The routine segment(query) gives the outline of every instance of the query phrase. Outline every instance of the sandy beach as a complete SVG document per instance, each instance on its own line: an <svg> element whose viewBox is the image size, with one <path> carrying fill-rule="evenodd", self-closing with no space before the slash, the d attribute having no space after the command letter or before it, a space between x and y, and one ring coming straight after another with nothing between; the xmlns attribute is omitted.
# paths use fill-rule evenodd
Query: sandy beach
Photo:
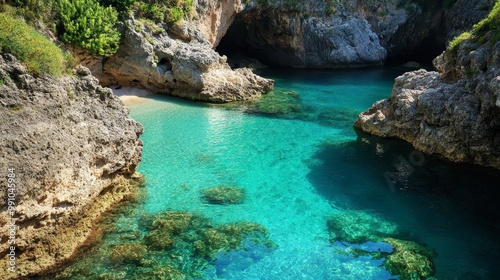
<svg viewBox="0 0 500 280"><path fill-rule="evenodd" d="M127 87L123 87L119 89L114 89L116 88L112 87L111 88L114 94L120 98L124 104L128 106L144 102L148 100L148 96L154 95L154 93L150 91L143 89L131 88Z"/></svg>

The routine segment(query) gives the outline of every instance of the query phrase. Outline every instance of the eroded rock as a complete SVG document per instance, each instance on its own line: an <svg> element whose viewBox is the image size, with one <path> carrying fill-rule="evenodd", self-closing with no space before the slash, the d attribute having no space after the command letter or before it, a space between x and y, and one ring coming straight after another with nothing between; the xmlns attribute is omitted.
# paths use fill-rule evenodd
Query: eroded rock
<svg viewBox="0 0 500 280"><path fill-rule="evenodd" d="M498 54L500 50L500 42L493 45L489 42L483 44L464 42L456 54L449 51L445 52L434 61L436 68L439 72L430 72L422 70L406 73L396 79L390 98L378 102L359 116L355 126L366 132L385 137L396 137L408 141L416 148L430 154L437 154L456 162L468 162L491 167L500 168L500 104L498 98L500 74Z"/></svg>
<svg viewBox="0 0 500 280"><path fill-rule="evenodd" d="M102 88L86 68L77 68L74 77L66 76L58 79L48 76L34 77L10 54L1 54L0 59L0 114L1 123L0 156L3 168L0 184L7 187L7 168L12 169L15 176L15 209L12 214L4 207L0 213L0 230L1 238L0 253L2 263L6 264L10 249L7 241L9 237L8 226L13 216L16 227L15 235L16 269L11 274L6 270L0 275L0 279L17 279L22 276L31 276L39 272L45 271L71 257L79 247L97 237L92 227L102 214L117 202L134 195L136 188L131 182L142 155L142 143L139 137L143 131L142 126L128 117L128 111L118 97L114 96L109 89ZM0 190L0 204L7 205L7 188L3 186Z"/></svg>
<svg viewBox="0 0 500 280"><path fill-rule="evenodd" d="M141 27L140 20L128 20L123 42L117 54L107 60L104 64L104 72L112 76L116 84L135 87L142 87L155 92L164 93L196 100L212 102L228 102L232 101L254 99L271 90L274 84L272 80L262 78L245 69L232 70L228 64L225 56L221 56L211 48L210 42L203 35L192 23L184 22L184 26L177 26L173 32L165 25L166 31L153 34L147 27ZM179 29L186 30L185 40L179 39ZM102 79L102 83L111 83L110 79Z"/></svg>

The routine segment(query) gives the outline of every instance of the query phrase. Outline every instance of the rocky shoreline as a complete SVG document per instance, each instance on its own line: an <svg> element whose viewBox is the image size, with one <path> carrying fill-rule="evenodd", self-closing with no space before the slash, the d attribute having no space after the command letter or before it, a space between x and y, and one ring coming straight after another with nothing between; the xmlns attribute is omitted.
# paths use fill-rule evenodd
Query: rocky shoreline
<svg viewBox="0 0 500 280"><path fill-rule="evenodd" d="M273 89L274 81L260 77L247 68L231 69L225 56L213 50L221 44L231 48L246 47L248 51L269 63L292 67L318 67L330 68L378 65L405 52L420 52L428 39L434 47L441 38L457 35L486 15L493 2L489 0L458 0L447 10L440 1L424 5L408 0L308 1L293 6L288 0L261 5L255 1L234 1L196 0L196 19L155 25L132 15L122 23L123 39L117 54L105 59L81 54L82 62L90 68L78 67L71 76L56 78L46 75L34 76L10 54L0 53L0 128L3 136L0 140L0 155L3 164L0 185L5 186L15 181L16 188L0 188L0 203L7 206L10 200L16 207L11 213L6 206L0 214L1 243L0 259L7 264L15 254L15 272L0 275L0 280L33 276L48 270L70 259L80 247L93 241L98 235L95 224L105 212L121 201L135 196L142 180L135 172L142 156L142 126L128 116L129 112L116 95L101 86L114 85L140 88L190 99L218 103L256 99ZM359 117L355 126L363 131L384 137L397 137L409 142L418 149L431 154L437 154L456 162L468 162L500 169L500 44L464 42L456 53L445 52L434 61L437 72L421 70L407 73L397 78L390 98L376 103ZM16 229L13 233L10 229L14 220Z"/></svg>
<svg viewBox="0 0 500 280"><path fill-rule="evenodd" d="M411 143L415 148L430 154L436 154L455 162L466 162L500 169L500 72L499 65L500 41L493 44L489 41L482 43L466 41L460 45L456 54L449 50L440 55L433 61L438 72L421 70L406 73L395 80L395 85L389 98L377 102L369 109L361 114L354 125L361 130L382 137L396 137Z"/></svg>
<svg viewBox="0 0 500 280"><path fill-rule="evenodd" d="M136 194L142 177L134 172L142 156L142 142L139 138L143 131L142 126L130 118L122 102L107 89L101 87L87 69L82 67L75 71L74 77L55 78L45 74L40 77L33 76L11 55L3 53L0 57L0 113L2 137L0 141L0 156L2 160L2 172L13 171L0 177L0 185L7 186L9 176L15 176L16 187L11 190L15 209L11 212L6 209L0 213L0 230L1 234L0 259L5 265L11 259L11 252L15 253L15 272L1 274L0 279L17 279L48 270L72 257L79 247L93 240L97 233L94 226L103 213L111 209L115 204ZM0 203L7 206L8 188L0 188ZM15 231L11 232L9 226L15 223Z"/></svg>

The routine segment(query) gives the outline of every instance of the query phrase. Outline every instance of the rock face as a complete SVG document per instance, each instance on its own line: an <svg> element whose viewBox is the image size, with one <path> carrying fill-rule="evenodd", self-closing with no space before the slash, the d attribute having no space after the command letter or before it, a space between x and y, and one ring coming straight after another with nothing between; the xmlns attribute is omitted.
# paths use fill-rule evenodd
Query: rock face
<svg viewBox="0 0 500 280"><path fill-rule="evenodd" d="M139 20L130 19L127 23L123 42L117 54L105 61L103 67L105 75L100 76L101 82L106 85L115 84L130 86L139 86L152 91L198 100L212 102L225 102L254 99L271 90L274 84L272 80L262 78L245 69L233 71L227 63L225 57L220 55L211 48L211 44L199 30L191 23L183 22L169 26L156 26L156 31L145 25Z"/></svg>
<svg viewBox="0 0 500 280"><path fill-rule="evenodd" d="M344 1L322 0L300 1L277 0L258 5L253 1L249 1L245 7L235 18L226 35L221 41L220 50L229 52L233 49L239 49L267 63L285 66L300 67L334 68L383 64L388 59L431 59L444 50L446 43L445 39L450 33L469 29L479 19L485 17L492 5L492 0L482 0L458 1L451 7L445 7L442 1L394 0L354 0Z"/></svg>
<svg viewBox="0 0 500 280"><path fill-rule="evenodd" d="M449 41L463 32L469 31L471 27L482 19L485 18L493 6L496 0L456 0L455 4L447 11L446 16L446 30L448 30L446 39Z"/></svg>
<svg viewBox="0 0 500 280"><path fill-rule="evenodd" d="M397 137L409 142L416 148L430 154L437 154L456 162L468 162L500 169L500 42L493 44L489 41L484 44L465 42L460 45L457 55L447 50L433 61L438 72L429 72L422 70L406 73L396 79L390 98L376 103L369 109L360 115L354 126L366 132L385 137Z"/></svg>
<svg viewBox="0 0 500 280"><path fill-rule="evenodd" d="M196 25L208 40L213 47L217 46L233 22L236 15L244 9L244 5L242 0L225 1L203 0L196 0L196 11L199 17L196 21Z"/></svg>
<svg viewBox="0 0 500 280"><path fill-rule="evenodd" d="M0 257L3 267L0 279L15 279L45 271L71 257L77 249L95 236L93 225L108 208L135 192L131 179L141 158L143 144L139 138L143 131L142 126L128 117L128 111L120 100L107 89L102 88L87 68L80 68L74 77L55 78L48 76L34 77L9 54L1 54L0 59L0 130L2 134L0 141L1 174L0 183L0 204L6 206L9 198L13 198L13 210L3 206L0 215ZM12 249L8 246L15 246L15 272L6 270ZM15 176L15 188L7 190L8 178ZM13 220L17 228L10 227ZM8 244L13 237L14 243Z"/></svg>
<svg viewBox="0 0 500 280"><path fill-rule="evenodd" d="M235 22L223 40L228 46L220 46L229 49L233 48L252 49L253 54L267 63L295 67L334 67L361 66L382 64L386 58L387 52L381 45L378 37L365 19L358 15L349 13L334 15L325 15L326 5L324 1L301 1L295 6L288 5L286 1L273 1L273 4L255 7L251 6L238 15Z"/></svg>

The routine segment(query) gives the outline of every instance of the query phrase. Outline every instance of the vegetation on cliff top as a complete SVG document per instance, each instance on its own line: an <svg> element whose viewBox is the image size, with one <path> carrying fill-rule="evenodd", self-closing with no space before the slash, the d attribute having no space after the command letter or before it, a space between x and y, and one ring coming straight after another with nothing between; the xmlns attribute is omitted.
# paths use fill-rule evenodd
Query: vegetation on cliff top
<svg viewBox="0 0 500 280"><path fill-rule="evenodd" d="M475 24L470 32L465 32L456 37L451 41L448 46L448 50L456 53L461 43L466 40L471 40L474 42L484 43L489 40L491 44L494 44L500 40L500 0L497 0L493 8L485 19L481 20L479 23Z"/></svg>
<svg viewBox="0 0 500 280"><path fill-rule="evenodd" d="M151 20L157 23L172 23L189 17L194 7L194 0L70 0L5 0L0 5L0 13L6 13L5 17L10 17L8 22L14 25L8 28L16 28L22 24L20 20L12 21L15 17L20 16L33 25L39 26L40 23L60 38L61 42L86 50L89 54L107 57L113 55L118 49L121 37L118 27L120 19L125 19L132 11L137 16ZM49 60L47 52L42 58ZM38 59L35 55L32 60ZM32 35L25 33L27 37Z"/></svg>
<svg viewBox="0 0 500 280"><path fill-rule="evenodd" d="M66 61L65 58L67 56L63 51L47 38L21 20L4 13L0 13L0 45L0 52L9 52L16 56L21 62L25 64L29 72L36 74L46 72L55 76L60 76L65 70Z"/></svg>
<svg viewBox="0 0 500 280"><path fill-rule="evenodd" d="M194 6L194 0L144 0L140 1L136 1L134 5L134 9L136 13L139 17L144 18L150 19L157 23L164 22L173 23L181 20L188 17L193 10Z"/></svg>
<svg viewBox="0 0 500 280"><path fill-rule="evenodd" d="M95 0L60 0L58 5L61 29L60 34L62 41L84 49L88 50L91 55L110 56L118 50L120 39L120 34L115 27L117 23L118 15L117 10L110 6L106 8L102 6Z"/></svg>

